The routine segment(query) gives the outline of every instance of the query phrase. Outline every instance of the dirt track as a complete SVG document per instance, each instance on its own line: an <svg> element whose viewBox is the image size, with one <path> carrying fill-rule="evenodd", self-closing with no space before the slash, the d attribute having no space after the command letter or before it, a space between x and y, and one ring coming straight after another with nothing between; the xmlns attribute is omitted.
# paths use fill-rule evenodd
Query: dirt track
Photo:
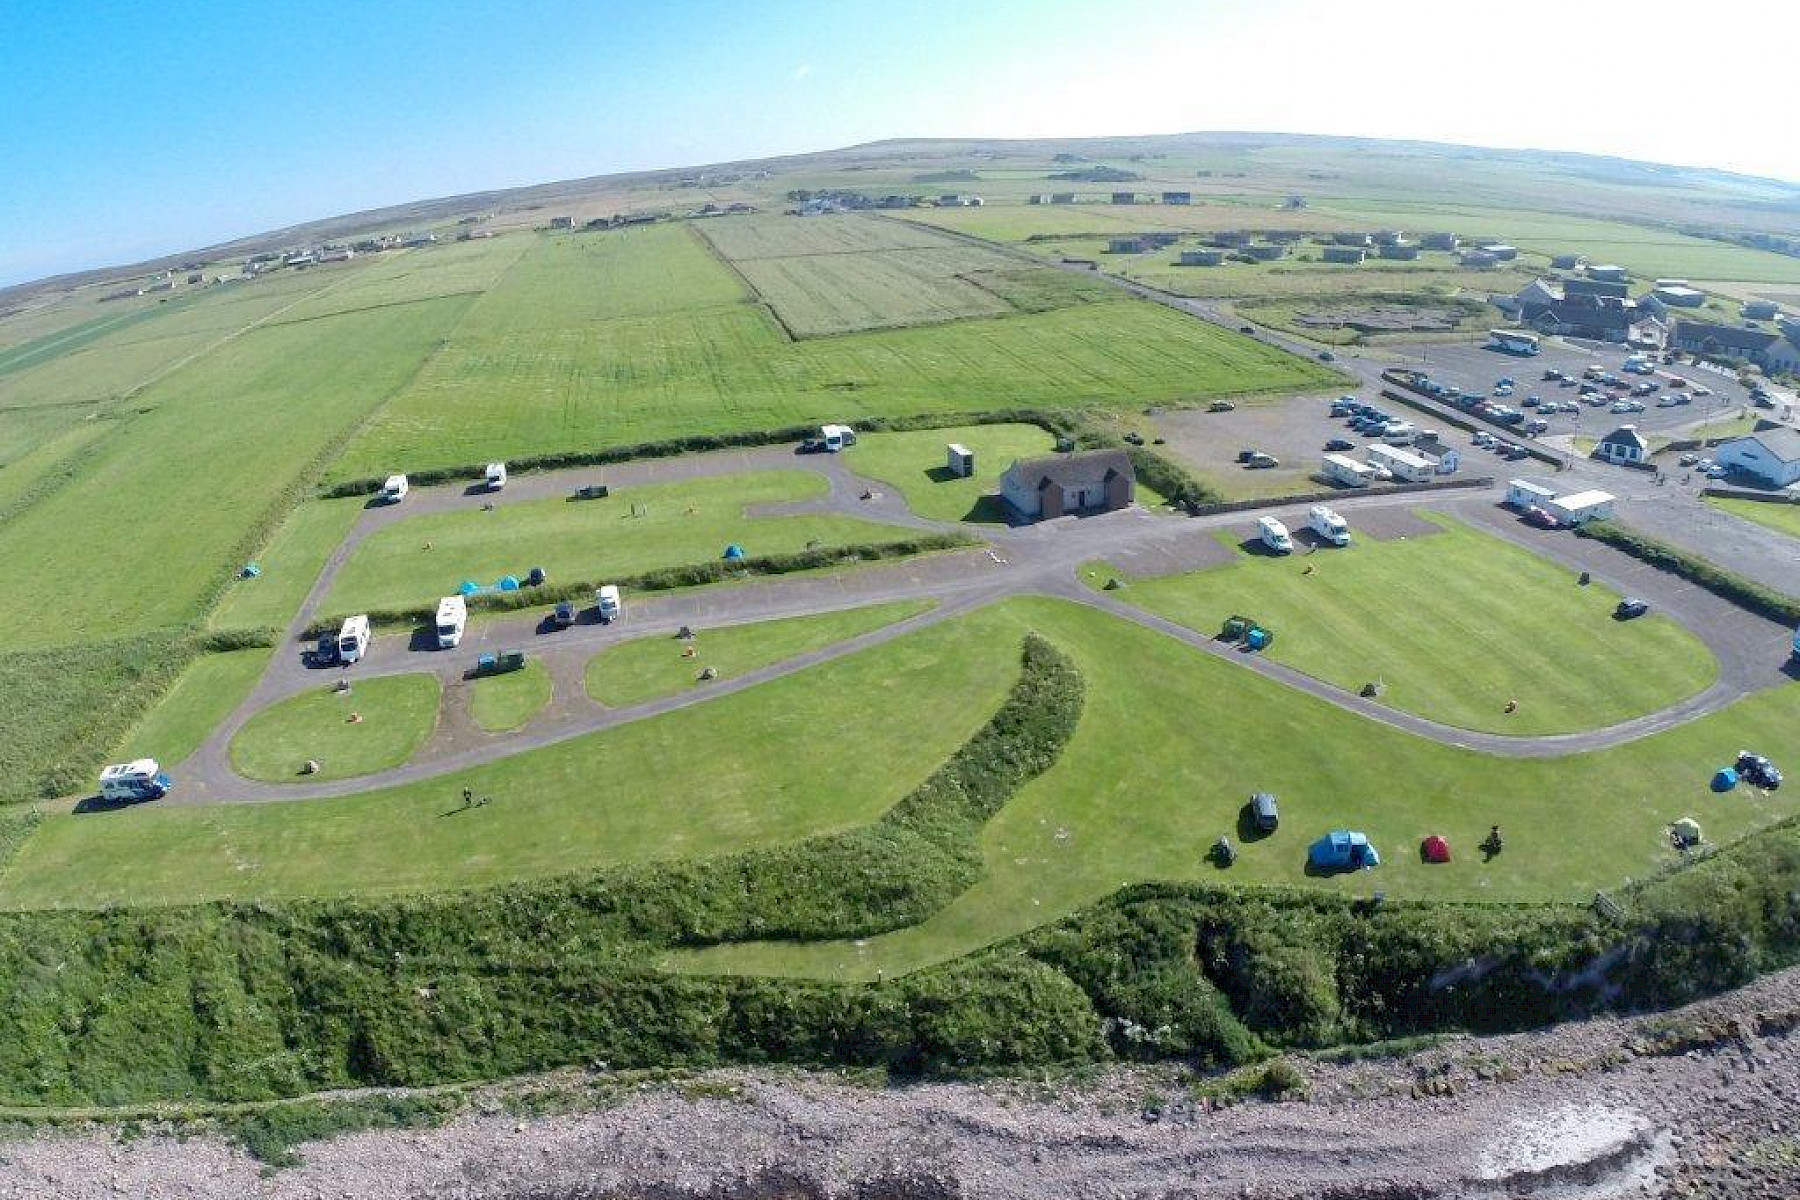
<svg viewBox="0 0 1800 1200"><path fill-rule="evenodd" d="M1407 1058L1338 1066L1303 1062L1311 1100L1218 1107L1195 1098L1177 1070L1120 1070L1084 1085L934 1085L903 1089L863 1088L819 1076L730 1072L639 1091L603 1111L523 1121L505 1115L471 1116L431 1131L357 1134L303 1148L304 1164L263 1178L257 1164L220 1139L148 1136L120 1142L104 1131L0 1145L0 1197L270 1198L550 1200L848 1197L889 1200L1249 1197L1255 1200L1486 1200L1525 1195L1587 1200L1687 1196L1790 1198L1800 1194L1800 970L1792 970L1729 996L1661 1017L1590 1022L1534 1034L1451 1041Z"/></svg>

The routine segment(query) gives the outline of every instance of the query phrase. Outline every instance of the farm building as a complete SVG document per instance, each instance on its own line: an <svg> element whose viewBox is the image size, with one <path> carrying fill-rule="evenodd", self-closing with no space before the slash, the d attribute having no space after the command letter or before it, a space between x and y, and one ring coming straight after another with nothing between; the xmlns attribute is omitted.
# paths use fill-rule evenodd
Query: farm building
<svg viewBox="0 0 1800 1200"><path fill-rule="evenodd" d="M1557 285L1565 297L1578 297L1627 299L1629 295L1629 284L1622 280L1613 281L1588 279L1568 279Z"/></svg>
<svg viewBox="0 0 1800 1200"><path fill-rule="evenodd" d="M1624 267L1614 264L1589 264L1585 270L1586 276L1591 280L1606 282L1623 283L1628 282L1630 276Z"/></svg>
<svg viewBox="0 0 1800 1200"><path fill-rule="evenodd" d="M1121 450L1100 450L1015 461L1001 477L1001 495L1010 507L1024 519L1051 519L1067 514L1113 511L1129 507L1135 499L1135 474L1128 454Z"/></svg>
<svg viewBox="0 0 1800 1200"><path fill-rule="evenodd" d="M318 252L317 261L321 263L350 261L354 256L354 250L347 246L325 247Z"/></svg>
<svg viewBox="0 0 1800 1200"><path fill-rule="evenodd" d="M1721 465L1771 488L1785 488L1800 482L1800 431L1783 427L1768 429L1718 446L1716 458Z"/></svg>
<svg viewBox="0 0 1800 1200"><path fill-rule="evenodd" d="M1128 205L1136 203L1136 193L1127 191L1125 192L1115 192L1111 193L1111 203L1117 205Z"/></svg>
<svg viewBox="0 0 1800 1200"><path fill-rule="evenodd" d="M1072 192L1057 192L1050 195L1050 203L1055 204L1071 204L1075 203L1075 194Z"/></svg>
<svg viewBox="0 0 1800 1200"><path fill-rule="evenodd" d="M1186 191L1166 191L1161 194L1161 203L1172 205L1190 205L1192 201L1191 193Z"/></svg>
<svg viewBox="0 0 1800 1200"><path fill-rule="evenodd" d="M1610 432L1600 439L1593 452L1593 457L1615 463L1642 463L1647 460L1649 452L1648 444L1634 424L1625 424Z"/></svg>
<svg viewBox="0 0 1800 1200"><path fill-rule="evenodd" d="M1342 454L1331 453L1322 456L1320 476L1333 484L1350 487L1366 487L1372 482L1375 473L1372 467Z"/></svg>
<svg viewBox="0 0 1800 1200"><path fill-rule="evenodd" d="M1033 193L1028 198L1028 204L1035 205L1041 205L1047 202L1045 194L1039 193Z"/></svg>
<svg viewBox="0 0 1800 1200"><path fill-rule="evenodd" d="M1587 262L1583 256L1576 254L1560 254L1552 257L1549 264L1553 269L1568 270L1578 269Z"/></svg>
<svg viewBox="0 0 1800 1200"><path fill-rule="evenodd" d="M1371 237L1376 246L1397 246L1406 243L1403 231L1391 229L1377 230Z"/></svg>
<svg viewBox="0 0 1800 1200"><path fill-rule="evenodd" d="M1339 232L1331 235L1331 243L1339 246L1366 247L1370 245L1372 240L1370 235L1365 233L1345 232Z"/></svg>
<svg viewBox="0 0 1800 1200"><path fill-rule="evenodd" d="M1165 248L1177 242L1181 235L1174 232L1160 231L1158 232L1151 232L1140 235L1149 247L1155 249Z"/></svg>
<svg viewBox="0 0 1800 1200"><path fill-rule="evenodd" d="M1214 245L1224 248L1241 248L1248 247L1254 239L1250 232L1238 230L1219 231L1213 238Z"/></svg>
<svg viewBox="0 0 1800 1200"><path fill-rule="evenodd" d="M1496 265L1500 260L1485 249L1470 249L1462 252L1459 258L1460 265L1473 268L1488 268Z"/></svg>
<svg viewBox="0 0 1800 1200"><path fill-rule="evenodd" d="M1179 264L1186 266L1221 266L1225 258L1222 250L1211 248L1183 250L1180 255Z"/></svg>
<svg viewBox="0 0 1800 1200"><path fill-rule="evenodd" d="M1378 252L1379 257L1385 260L1404 261L1410 261L1418 259L1420 254L1420 249L1416 244L1400 243L1380 245Z"/></svg>
<svg viewBox="0 0 1800 1200"><path fill-rule="evenodd" d="M1385 468L1397 479L1409 482L1429 482L1436 475L1436 463L1408 449L1381 444L1371 444L1367 450L1370 464Z"/></svg>
<svg viewBox="0 0 1800 1200"><path fill-rule="evenodd" d="M1421 240L1421 244L1426 250L1455 251L1460 246L1460 238L1457 234L1445 232L1425 234Z"/></svg>
<svg viewBox="0 0 1800 1200"><path fill-rule="evenodd" d="M1716 358L1745 360L1769 370L1792 371L1800 368L1800 332L1789 326L1779 333L1696 321L1677 320L1669 340L1673 348Z"/></svg>
<svg viewBox="0 0 1800 1200"><path fill-rule="evenodd" d="M1514 261L1517 257L1519 252L1516 247L1503 243L1492 243L1480 248L1491 256L1498 262Z"/></svg>
<svg viewBox="0 0 1800 1200"><path fill-rule="evenodd" d="M1361 265L1367 258L1367 250L1361 247L1349 246L1328 246L1323 249L1322 254L1323 261L1333 263L1355 265Z"/></svg>
<svg viewBox="0 0 1800 1200"><path fill-rule="evenodd" d="M1780 312L1779 306L1776 302L1768 300L1748 300L1743 303L1741 310L1741 316L1748 320L1766 320L1776 318Z"/></svg>
<svg viewBox="0 0 1800 1200"><path fill-rule="evenodd" d="M567 215L559 215L551 218L549 227L554 230L571 230L574 226L574 217Z"/></svg>
<svg viewBox="0 0 1800 1200"><path fill-rule="evenodd" d="M1694 308L1701 307L1705 300L1705 293L1691 287L1678 285L1657 286L1652 294L1658 301L1669 306Z"/></svg>
<svg viewBox="0 0 1800 1200"><path fill-rule="evenodd" d="M1516 478L1508 481L1506 504L1522 511L1533 506L1541 507L1556 497L1555 485L1540 479Z"/></svg>
<svg viewBox="0 0 1800 1200"><path fill-rule="evenodd" d="M1603 491L1589 490L1556 497L1542 506L1561 522L1570 525L1580 525L1592 520L1609 519L1613 514L1615 497Z"/></svg>
<svg viewBox="0 0 1800 1200"><path fill-rule="evenodd" d="M939 207L979 207L984 205L981 197L976 195L952 194L943 194L938 197L937 203Z"/></svg>
<svg viewBox="0 0 1800 1200"><path fill-rule="evenodd" d="M1272 243L1261 243L1248 246L1244 251L1257 261L1273 261L1283 258L1287 253L1288 248L1284 245Z"/></svg>
<svg viewBox="0 0 1800 1200"><path fill-rule="evenodd" d="M1111 238L1108 244L1108 252L1115 254L1142 254L1149 248L1145 238L1135 236Z"/></svg>

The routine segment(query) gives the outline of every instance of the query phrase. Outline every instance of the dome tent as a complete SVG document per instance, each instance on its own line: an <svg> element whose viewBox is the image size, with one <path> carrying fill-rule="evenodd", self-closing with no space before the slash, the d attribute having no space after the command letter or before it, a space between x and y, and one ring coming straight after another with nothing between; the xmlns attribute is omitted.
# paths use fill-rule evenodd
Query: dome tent
<svg viewBox="0 0 1800 1200"><path fill-rule="evenodd" d="M1424 862L1438 864L1451 862L1451 852L1449 844L1446 839L1439 835L1434 834L1426 837L1423 841L1421 847L1421 855Z"/></svg>
<svg viewBox="0 0 1800 1200"><path fill-rule="evenodd" d="M734 543L727 546L723 555L723 559L736 561L744 559L746 556L745 552L741 545Z"/></svg>
<svg viewBox="0 0 1800 1200"><path fill-rule="evenodd" d="M1739 780L1738 773L1734 767L1723 767L1716 772L1712 779L1711 786L1715 792L1725 792L1733 790L1737 785Z"/></svg>
<svg viewBox="0 0 1800 1200"><path fill-rule="evenodd" d="M1323 870L1348 870L1360 868L1366 869L1380 865L1380 857L1363 832L1336 830L1324 835L1309 848L1308 858L1310 867Z"/></svg>

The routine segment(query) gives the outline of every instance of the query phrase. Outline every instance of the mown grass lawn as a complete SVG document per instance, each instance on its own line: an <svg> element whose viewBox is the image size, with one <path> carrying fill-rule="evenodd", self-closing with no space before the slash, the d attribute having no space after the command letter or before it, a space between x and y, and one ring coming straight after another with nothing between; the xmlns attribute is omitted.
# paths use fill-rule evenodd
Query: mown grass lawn
<svg viewBox="0 0 1800 1200"><path fill-rule="evenodd" d="M531 567L543 567L551 580L625 577L654 569L715 560L733 543L752 556L795 552L814 544L827 546L892 541L913 535L913 530L835 515L747 515L745 507L817 499L829 489L823 477L803 471L766 471L623 489L603 499L576 502L555 498L505 505L486 512L473 504L465 510L406 519L376 532L358 547L340 573L323 606L327 613L344 613L422 605L454 592L465 579L489 586L506 574L523 579Z"/></svg>
<svg viewBox="0 0 1800 1200"><path fill-rule="evenodd" d="M1125 601L1211 635L1233 614L1248 614L1277 633L1268 656L1352 692L1376 682L1382 702L1450 725L1515 734L1540 734L1599 728L1662 708L1711 686L1718 666L1701 641L1673 621L1657 614L1631 622L1612 619L1620 595L1598 584L1580 588L1573 574L1529 552L1442 516L1430 517L1442 532L1382 542L1361 537L1346 551L1327 549L1280 558L1247 554L1228 566L1134 584L1118 595Z"/></svg>
<svg viewBox="0 0 1800 1200"><path fill-rule="evenodd" d="M363 497L311 501L296 508L279 527L269 542L254 558L262 573L256 578L237 578L211 616L208 624L218 629L272 627L286 630L331 554L350 532L365 507Z"/></svg>
<svg viewBox="0 0 1800 1200"><path fill-rule="evenodd" d="M266 648L253 648L205 655L193 661L158 702L134 725L118 746L115 756L121 761L145 756L158 758L166 769L196 751L213 729L248 695L267 666L273 652Z"/></svg>
<svg viewBox="0 0 1800 1200"><path fill-rule="evenodd" d="M551 679L542 662L536 659L528 659L523 669L476 679L470 686L469 704L471 716L478 725L490 732L508 732L522 727L549 703L552 695Z"/></svg>
<svg viewBox="0 0 1800 1200"><path fill-rule="evenodd" d="M1783 504L1770 502L1740 500L1729 498L1709 498L1707 502L1724 511L1751 521L1794 538L1800 538L1800 505Z"/></svg>
<svg viewBox="0 0 1800 1200"><path fill-rule="evenodd" d="M1081 725L1056 766L1024 788L982 832L985 880L919 926L856 942L742 944L669 959L676 969L860 979L894 975L956 957L1059 918L1132 883L1159 880L1326 889L1365 897L1380 888L1392 897L1505 902L1576 901L1672 864L1666 824L1693 815L1711 840L1726 842L1798 811L1786 789L1763 798L1746 789L1720 796L1707 789L1710 772L1745 747L1779 747L1800 717L1800 686L1785 686L1668 732L1601 752L1548 759L1504 759L1401 733L1093 609L1045 599L1021 599L1000 610L1016 629L1034 628L1076 659L1089 689ZM1307 845L1334 827L1365 830L1384 857L1378 871L1315 878L1303 872ZM1239 811L1253 791L1276 793L1283 823L1275 836L1245 843L1238 832ZM1438 867L1420 862L1419 842L1433 832L1449 838L1455 861ZM1240 847L1236 866L1220 871L1205 856L1222 834ZM1494 822L1507 833L1504 853L1485 864L1476 847Z"/></svg>
<svg viewBox="0 0 1800 1200"><path fill-rule="evenodd" d="M622 708L706 685L698 675L711 666L721 681L828 646L929 610L934 602L918 599L822 614L695 631L697 636L691 643L667 635L636 638L605 649L588 661L585 684L591 697L606 705ZM684 653L691 645L693 657Z"/></svg>
<svg viewBox="0 0 1800 1200"><path fill-rule="evenodd" d="M247 778L276 782L315 781L359 776L403 764L423 745L435 726L441 689L434 675L419 673L353 681L351 691L339 693L324 685L271 706L253 716L230 743L232 765ZM303 762L317 759L321 768L315 775L301 776Z"/></svg>
<svg viewBox="0 0 1800 1200"><path fill-rule="evenodd" d="M143 805L110 814L47 816L0 881L0 908L175 903L206 898L412 892L484 886L627 863L728 853L868 823L917 785L989 718L1018 675L1018 626L991 619L945 623L733 696L424 782L335 799L180 808ZM273 764L290 772L304 755L276 746ZM459 812L464 786L494 802ZM335 732L343 711L325 709L325 732ZM367 706L367 684L357 684L353 702Z"/></svg>
<svg viewBox="0 0 1800 1200"><path fill-rule="evenodd" d="M995 424L914 431L865 434L844 454L847 467L858 474L888 484L900 492L915 513L938 520L996 522L1005 519L998 496L1000 477L1015 459L1047 455L1054 451L1055 439L1039 426L1027 424ZM976 452L976 473L967 479L950 475L946 463L946 445L957 442Z"/></svg>

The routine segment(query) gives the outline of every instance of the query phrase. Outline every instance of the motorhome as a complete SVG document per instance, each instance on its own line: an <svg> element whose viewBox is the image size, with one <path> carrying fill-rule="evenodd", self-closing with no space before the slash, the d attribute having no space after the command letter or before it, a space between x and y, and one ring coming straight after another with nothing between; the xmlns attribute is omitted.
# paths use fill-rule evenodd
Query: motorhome
<svg viewBox="0 0 1800 1200"><path fill-rule="evenodd" d="M122 764L106 766L99 776L99 794L101 799L130 801L162 799L173 788L171 777L161 771L157 759L145 758Z"/></svg>
<svg viewBox="0 0 1800 1200"><path fill-rule="evenodd" d="M465 598L459 594L441 598L437 608L435 622L437 644L440 649L450 649L459 645L466 629L467 609Z"/></svg>
<svg viewBox="0 0 1800 1200"><path fill-rule="evenodd" d="M1258 520L1259 537L1264 546L1278 554L1287 554L1293 550L1292 540L1286 527L1279 521L1272 517L1263 517Z"/></svg>
<svg viewBox="0 0 1800 1200"><path fill-rule="evenodd" d="M820 441L826 451L835 453L856 444L857 439L855 431L847 425L830 424L820 427Z"/></svg>
<svg viewBox="0 0 1800 1200"><path fill-rule="evenodd" d="M1314 505L1308 510L1309 527L1314 534L1324 541L1334 546L1343 547L1350 545L1351 538L1349 526L1343 518L1327 505Z"/></svg>
<svg viewBox="0 0 1800 1200"><path fill-rule="evenodd" d="M408 493L409 487L407 477L403 474L395 474L389 476L385 481L378 498L387 503L400 503Z"/></svg>
<svg viewBox="0 0 1800 1200"><path fill-rule="evenodd" d="M596 604L600 621L610 622L620 617L622 611L620 591L616 585L605 585L596 590Z"/></svg>
<svg viewBox="0 0 1800 1200"><path fill-rule="evenodd" d="M345 619L338 635L338 654L340 662L347 665L357 662L366 655L371 637L370 621L366 615L358 614Z"/></svg>
<svg viewBox="0 0 1800 1200"><path fill-rule="evenodd" d="M486 465L485 472L485 481L487 489L491 491L498 491L505 487L507 480L507 470L505 462L494 462Z"/></svg>

